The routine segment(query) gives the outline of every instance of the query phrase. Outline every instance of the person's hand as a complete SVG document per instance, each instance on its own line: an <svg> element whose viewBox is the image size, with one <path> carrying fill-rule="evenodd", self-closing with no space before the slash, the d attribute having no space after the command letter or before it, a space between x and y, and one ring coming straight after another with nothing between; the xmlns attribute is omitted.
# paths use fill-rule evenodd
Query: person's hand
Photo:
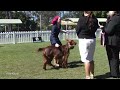
<svg viewBox="0 0 120 90"><path fill-rule="evenodd" d="M64 33L68 34L71 32L67 31Z"/></svg>
<svg viewBox="0 0 120 90"><path fill-rule="evenodd" d="M100 29L103 29L105 27L102 25L100 25Z"/></svg>
<svg viewBox="0 0 120 90"><path fill-rule="evenodd" d="M61 30L61 32L66 33L69 31L63 30Z"/></svg>

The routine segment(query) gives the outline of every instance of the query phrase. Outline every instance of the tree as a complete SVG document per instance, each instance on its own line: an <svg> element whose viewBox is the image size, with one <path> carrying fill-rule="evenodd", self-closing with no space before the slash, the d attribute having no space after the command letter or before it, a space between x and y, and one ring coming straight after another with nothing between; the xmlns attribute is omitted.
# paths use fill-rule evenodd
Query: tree
<svg viewBox="0 0 120 90"><path fill-rule="evenodd" d="M6 19L12 19L12 12L10 11L6 11ZM12 24L9 24L8 27L8 31L12 31Z"/></svg>
<svg viewBox="0 0 120 90"><path fill-rule="evenodd" d="M67 17L72 18L79 18L79 15L80 17L83 13L83 11L65 11L63 15L63 18L69 18ZM107 11L93 11L94 15L97 17L103 18L102 17L104 18L108 16L106 15Z"/></svg>
<svg viewBox="0 0 120 90"><path fill-rule="evenodd" d="M32 30L38 30L36 29L40 30L40 14L41 16L41 25L43 30L47 28L54 16L59 15L64 19L65 18L79 18L80 16L81 14L82 16L83 11L0 11L0 18L2 19L6 19L4 18L9 19L21 19L22 23L22 24L19 25L19 29L21 31L25 30L23 31ZM95 16L98 17L107 17L106 13L108 12L106 11L94 11ZM11 24L9 27L8 25L8 30L11 31L11 30L16 31L18 30L17 27L17 25L12 25L14 26L13 28Z"/></svg>
<svg viewBox="0 0 120 90"><path fill-rule="evenodd" d="M79 18L80 16L80 14L81 16L83 11L67 11L65 12L64 13L63 18Z"/></svg>
<svg viewBox="0 0 120 90"><path fill-rule="evenodd" d="M94 11L95 16L101 18L106 18L107 16L106 12L107 14L107 11Z"/></svg>
<svg viewBox="0 0 120 90"><path fill-rule="evenodd" d="M0 11L0 18L3 19L11 19L12 17L12 12L10 11ZM12 29L12 25L10 23L8 26L8 31L11 31Z"/></svg>
<svg viewBox="0 0 120 90"><path fill-rule="evenodd" d="M22 31L32 30L36 30L37 25L35 21L30 18L33 18L32 15L31 11L0 11L0 18L3 19L20 19L22 22L23 23L19 25L19 30ZM18 26L15 24L13 25L7 25L7 26L8 29L6 30L11 31L17 31L18 30ZM1 31L3 31L2 29Z"/></svg>
<svg viewBox="0 0 120 90"><path fill-rule="evenodd" d="M35 16L36 18L37 16L37 20L36 21L39 27L41 26L39 26L40 24L40 15L41 15L42 29L46 29L46 28L50 23L54 16L59 15L60 15L60 12L58 11L35 11L33 12Z"/></svg>

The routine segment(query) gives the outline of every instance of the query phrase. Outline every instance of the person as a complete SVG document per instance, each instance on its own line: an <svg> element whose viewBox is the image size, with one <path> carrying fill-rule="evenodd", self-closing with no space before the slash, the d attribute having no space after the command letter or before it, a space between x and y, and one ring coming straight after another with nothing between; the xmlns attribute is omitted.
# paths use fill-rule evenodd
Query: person
<svg viewBox="0 0 120 90"><path fill-rule="evenodd" d="M82 16L80 17L78 22L77 24L76 31L79 41L79 50L81 58L81 60L84 64L85 68L85 71L86 77L84 78L89 79L93 79L94 75L94 62L93 58L95 49L96 41L95 37L96 38L95 34L96 30L100 27L100 28L104 27L102 25L100 26L98 21L96 17L94 15L92 11L84 11Z"/></svg>
<svg viewBox="0 0 120 90"><path fill-rule="evenodd" d="M61 41L60 41L59 37L58 37L60 32L67 33L67 31L63 30L61 30L61 20L60 16L55 16L52 21L51 24L52 22L52 29L50 37L51 46L52 45L59 48L61 50L60 46L62 45ZM54 64L55 66L59 66L60 65L56 63L55 58L54 60Z"/></svg>
<svg viewBox="0 0 120 90"><path fill-rule="evenodd" d="M104 28L105 36L105 41L106 51L109 63L110 73L111 77L116 78L120 77L119 76L119 53L120 39L120 12L118 11L110 11L108 12L109 18L107 18L107 22Z"/></svg>

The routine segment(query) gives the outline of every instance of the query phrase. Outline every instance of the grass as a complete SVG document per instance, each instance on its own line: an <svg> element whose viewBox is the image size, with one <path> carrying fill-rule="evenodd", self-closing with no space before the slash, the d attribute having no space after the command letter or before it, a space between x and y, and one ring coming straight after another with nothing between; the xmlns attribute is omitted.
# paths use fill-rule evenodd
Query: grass
<svg viewBox="0 0 120 90"><path fill-rule="evenodd" d="M12 44L0 45L0 79L83 79L85 78L84 65L84 64L80 62L80 57L78 48L78 44L73 50L70 51L70 55L68 61L69 65L68 69L66 69L60 68L59 70L51 68L51 66L47 66L47 71L43 70L43 62L42 53L40 52L38 53L36 52L37 48L42 47L48 46L51 43L49 42L44 42L40 43L32 43L16 44ZM104 47L100 45L100 41L98 39L97 42L95 54L94 56L95 60L95 75L96 79L110 79L108 78L106 73L110 72L109 71L108 61L107 59L106 52ZM65 44L65 41L62 41L63 44Z"/></svg>

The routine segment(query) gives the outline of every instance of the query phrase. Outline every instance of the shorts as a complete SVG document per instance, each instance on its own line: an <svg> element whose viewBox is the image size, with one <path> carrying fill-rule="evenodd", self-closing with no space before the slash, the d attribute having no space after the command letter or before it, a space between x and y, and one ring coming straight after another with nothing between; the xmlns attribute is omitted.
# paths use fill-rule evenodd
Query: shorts
<svg viewBox="0 0 120 90"><path fill-rule="evenodd" d="M87 39L83 38L85 39L79 39L79 50L81 58L81 61L84 62L89 62L93 61L94 53L95 51L96 41L95 37L94 39Z"/></svg>

